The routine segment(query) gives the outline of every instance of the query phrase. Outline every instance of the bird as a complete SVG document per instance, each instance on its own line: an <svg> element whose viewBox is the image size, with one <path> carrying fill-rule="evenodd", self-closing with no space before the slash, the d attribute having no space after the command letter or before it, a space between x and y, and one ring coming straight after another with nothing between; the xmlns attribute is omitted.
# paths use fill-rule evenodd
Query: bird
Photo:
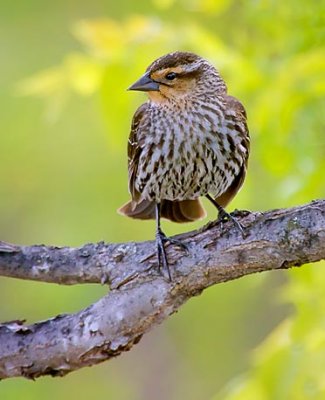
<svg viewBox="0 0 325 400"><path fill-rule="evenodd" d="M132 120L127 149L128 157L128 181L131 200L117 210L120 214L137 219L145 220L152 219L156 220L156 244L159 272L163 269L167 270L168 280L173 281L167 258L165 244L173 244L187 250L187 245L175 238L167 237L161 227L161 217L177 223L190 222L204 218L207 214L199 198L206 197L218 209L218 220L231 219L242 232L242 227L236 218L226 212L225 208L240 189L245 179L250 148L250 141L245 108L239 100L227 94L227 86L217 69L208 60L191 52L177 51L162 56L151 63L143 74L128 90L146 92L149 99L137 109Z"/></svg>

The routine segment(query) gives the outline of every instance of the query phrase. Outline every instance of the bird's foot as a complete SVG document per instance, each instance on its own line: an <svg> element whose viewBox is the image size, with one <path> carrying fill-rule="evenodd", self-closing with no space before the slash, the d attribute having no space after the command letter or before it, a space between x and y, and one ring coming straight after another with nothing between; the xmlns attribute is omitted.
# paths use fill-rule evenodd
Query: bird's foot
<svg viewBox="0 0 325 400"><path fill-rule="evenodd" d="M244 228L239 222L235 216L226 212L224 208L220 205L218 203L210 194L205 195L209 201L217 208L218 212L218 216L217 221L221 226L222 229L223 227L223 222L231 220L233 223L241 233L241 234L244 239L245 235Z"/></svg>
<svg viewBox="0 0 325 400"><path fill-rule="evenodd" d="M180 240L175 238L167 237L166 236L166 241L181 248L183 250L187 252L188 252L189 249L187 244L184 243Z"/></svg>
<svg viewBox="0 0 325 400"><path fill-rule="evenodd" d="M157 254L158 258L158 269L160 273L163 270L167 270L168 278L171 283L172 279L168 261L166 253L165 244L166 243L174 244L175 245L181 248L186 251L188 251L188 246L181 241L177 239L168 237L160 230L159 229L156 233Z"/></svg>
<svg viewBox="0 0 325 400"><path fill-rule="evenodd" d="M232 215L233 214L228 213L220 206L219 205L218 212L218 218L217 220L221 225L222 226L224 222L231 220L236 227L241 233L242 237L244 238L246 235L243 225L241 225L237 218Z"/></svg>

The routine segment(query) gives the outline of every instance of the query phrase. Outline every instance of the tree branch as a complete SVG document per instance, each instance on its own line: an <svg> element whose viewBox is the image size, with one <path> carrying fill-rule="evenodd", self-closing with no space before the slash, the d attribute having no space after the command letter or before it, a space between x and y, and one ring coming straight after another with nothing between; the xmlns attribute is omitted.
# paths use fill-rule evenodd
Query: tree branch
<svg viewBox="0 0 325 400"><path fill-rule="evenodd" d="M178 236L190 246L188 254L174 246L168 246L167 252L173 275L173 282L169 282L156 271L156 252L154 242L115 244L88 244L80 248L37 246L19 246L0 242L0 275L4 276L65 284L86 283L108 283L111 290L107 295L94 304L76 314L59 316L26 327L21 320L0 324L0 378L19 376L34 378L45 374L62 375L82 367L96 364L130 349L140 339L143 334L173 313L188 299L214 284L238 278L252 273L276 269L283 269L325 259L325 200L319 200L303 206L260 213L237 212L237 216L248 234L243 238L230 221L223 226L212 222L200 230Z"/></svg>

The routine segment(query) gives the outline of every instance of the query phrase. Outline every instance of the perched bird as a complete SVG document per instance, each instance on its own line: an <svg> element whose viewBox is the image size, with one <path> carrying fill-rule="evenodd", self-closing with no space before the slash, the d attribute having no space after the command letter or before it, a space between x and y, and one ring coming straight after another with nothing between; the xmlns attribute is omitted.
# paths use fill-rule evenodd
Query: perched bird
<svg viewBox="0 0 325 400"><path fill-rule="evenodd" d="M180 223L202 219L206 214L199 198L204 195L218 208L219 218L228 217L234 221L241 230L240 224L223 209L234 197L242 185L245 177L249 151L249 135L246 120L246 112L239 100L227 94L226 84L213 65L198 55L188 52L175 52L163 56L154 61L147 69L144 75L128 89L147 92L150 99L138 108L133 118L128 144L128 159L129 191L133 199L119 209L120 214L139 219L156 219L156 239L159 270L162 266L167 270L170 281L171 276L166 255L164 244L170 242L185 248L182 242L168 237L161 231L160 221L161 217Z"/></svg>

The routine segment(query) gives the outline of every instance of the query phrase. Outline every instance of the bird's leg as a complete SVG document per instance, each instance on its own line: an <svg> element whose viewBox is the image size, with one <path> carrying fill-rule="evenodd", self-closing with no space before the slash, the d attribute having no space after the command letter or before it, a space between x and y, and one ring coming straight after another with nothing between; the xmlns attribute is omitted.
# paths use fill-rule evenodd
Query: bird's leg
<svg viewBox="0 0 325 400"><path fill-rule="evenodd" d="M209 201L217 208L218 212L218 221L222 222L221 223L225 220L231 220L241 233L243 237L244 235L244 228L236 218L230 214L226 212L224 208L217 203L215 199L208 194L206 196Z"/></svg>
<svg viewBox="0 0 325 400"><path fill-rule="evenodd" d="M165 249L164 244L168 239L164 233L162 232L160 224L160 203L156 203L156 243L157 247L158 265L158 269L160 273L162 267L167 270L168 276L170 281L172 281L171 275L169 267Z"/></svg>
<svg viewBox="0 0 325 400"><path fill-rule="evenodd" d="M166 242L176 245L187 251L188 249L187 245L178 239L167 237L163 231L161 230L160 221L161 212L160 207L160 203L156 203L156 243L157 247L158 265L159 272L163 268L167 270L168 276L170 281L172 281L171 273L170 271L166 253L165 246L164 246Z"/></svg>

